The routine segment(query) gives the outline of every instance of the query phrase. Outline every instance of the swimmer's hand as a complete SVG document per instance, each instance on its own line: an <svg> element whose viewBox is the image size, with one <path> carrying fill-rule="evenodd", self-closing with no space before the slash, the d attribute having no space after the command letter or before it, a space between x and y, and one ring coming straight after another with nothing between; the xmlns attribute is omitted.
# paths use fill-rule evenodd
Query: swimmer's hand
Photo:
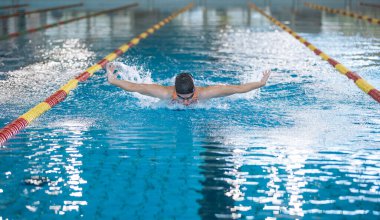
<svg viewBox="0 0 380 220"><path fill-rule="evenodd" d="M260 82L263 86L266 85L266 84L271 73L270 70L267 70L263 72L263 75L260 81Z"/></svg>
<svg viewBox="0 0 380 220"><path fill-rule="evenodd" d="M114 74L110 72L107 73L108 81L111 85L112 84L117 80L117 76Z"/></svg>
<svg viewBox="0 0 380 220"><path fill-rule="evenodd" d="M112 64L113 63L109 63L106 68L107 70L107 75L108 81L111 85L112 84L117 80L117 74L115 74L113 73L115 68L114 67Z"/></svg>

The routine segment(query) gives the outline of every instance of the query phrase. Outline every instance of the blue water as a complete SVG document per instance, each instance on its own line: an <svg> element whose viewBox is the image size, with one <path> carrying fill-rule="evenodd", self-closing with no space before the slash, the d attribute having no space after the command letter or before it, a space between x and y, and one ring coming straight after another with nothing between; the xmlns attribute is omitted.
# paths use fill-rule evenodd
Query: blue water
<svg viewBox="0 0 380 220"><path fill-rule="evenodd" d="M378 219L380 214L380 111L377 103L329 65L258 13L248 11L244 3L240 7L220 8L198 6L185 13L117 59L130 68L129 77L138 76L141 81L172 85L175 75L180 72L191 72L198 86L214 84L235 84L259 80L263 70L269 69L273 72L266 87L249 93L211 100L189 109L175 109L157 100L128 93L108 84L104 70L98 72L70 94L66 100L43 115L5 144L0 154L0 217L14 219L100 218L133 219L262 219L266 218L345 219ZM47 97L76 75L158 21L169 15L168 11L147 10L143 9L97 17L0 43L0 127L4 126ZM320 49L363 77L375 87L380 88L379 66L380 32L379 27L349 18L317 12L300 7L297 14L290 14L291 9L272 6L270 12ZM45 182L40 185L26 184L34 175ZM314 15L303 19L305 12ZM68 13L64 17L74 16Z"/></svg>

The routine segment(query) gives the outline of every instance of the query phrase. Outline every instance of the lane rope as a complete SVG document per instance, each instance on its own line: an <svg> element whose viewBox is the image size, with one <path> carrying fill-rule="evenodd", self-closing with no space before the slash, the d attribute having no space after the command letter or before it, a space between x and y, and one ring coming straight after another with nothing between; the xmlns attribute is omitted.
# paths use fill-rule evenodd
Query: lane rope
<svg viewBox="0 0 380 220"><path fill-rule="evenodd" d="M73 79L72 79L44 101L35 106L15 120L10 123L0 130L0 146L6 142L6 141L28 125L34 120L44 113L49 110L54 106L61 102L68 96L69 92L77 87L78 83L86 81L90 77L97 71L105 67L106 64L120 56L122 54L126 52L132 47L138 44L142 40L146 38L153 33L161 28L172 20L180 14L188 10L193 7L192 3L183 8L164 19L151 27L127 43L122 45L111 53L106 56L101 60L92 66L87 69L82 73Z"/></svg>
<svg viewBox="0 0 380 220"><path fill-rule="evenodd" d="M340 14L346 16L352 17L357 19L364 20L373 24L377 24L380 25L380 19L374 18L356 13L341 9L335 9L324 6L311 3L307 2L305 2L304 5L312 9L324 11L330 13L336 14Z"/></svg>
<svg viewBox="0 0 380 220"><path fill-rule="evenodd" d="M257 11L282 29L287 32L312 51L326 61L342 74L346 76L350 79L354 81L354 82L359 88L370 96L375 100L380 103L380 91L374 87L366 81L360 76L354 72L350 70L342 64L328 56L327 54L320 50L305 39L300 36L290 28L279 21L273 17L267 14L253 3L249 3L249 6L253 9Z"/></svg>
<svg viewBox="0 0 380 220"><path fill-rule="evenodd" d="M360 3L361 6L366 6L371 7L380 8L380 4L367 3L361 2Z"/></svg>
<svg viewBox="0 0 380 220"><path fill-rule="evenodd" d="M1 5L0 10L5 9L15 8L26 7L29 5L27 4L15 4L17 5L12 5L2 6Z"/></svg>
<svg viewBox="0 0 380 220"><path fill-rule="evenodd" d="M19 32L14 32L7 35L0 36L0 41L2 40L6 40L31 33L51 28L69 23L83 19L98 16L104 14L126 9L132 7L134 7L138 5L138 3L133 3L131 4L130 4L115 8L111 9L105 10L88 15L77 17L67 20L62 21L55 23L45 25L40 27L34 28Z"/></svg>
<svg viewBox="0 0 380 220"><path fill-rule="evenodd" d="M80 3L76 4L64 5L62 6L52 7L40 9L35 10L31 11L25 11L17 12L12 14L2 15L1 14L0 19L9 19L7 18L23 15L27 15L37 13L47 12L50 11L66 9L76 7L83 6L83 3Z"/></svg>

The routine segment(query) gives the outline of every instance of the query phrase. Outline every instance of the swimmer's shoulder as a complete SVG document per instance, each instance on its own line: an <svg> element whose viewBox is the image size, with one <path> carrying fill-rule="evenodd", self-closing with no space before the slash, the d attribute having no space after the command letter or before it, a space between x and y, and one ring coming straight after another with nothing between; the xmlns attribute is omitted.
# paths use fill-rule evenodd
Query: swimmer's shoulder
<svg viewBox="0 0 380 220"><path fill-rule="evenodd" d="M175 90L175 87L173 86L165 86L165 87L168 92L168 93L173 94Z"/></svg>
<svg viewBox="0 0 380 220"><path fill-rule="evenodd" d="M205 99L204 95L207 91L207 87L196 87L197 92L198 94L197 93L197 98L200 100Z"/></svg>
<svg viewBox="0 0 380 220"><path fill-rule="evenodd" d="M173 86L164 86L164 87L166 91L166 98L164 98L169 100L173 98L172 97L175 91L175 87Z"/></svg>

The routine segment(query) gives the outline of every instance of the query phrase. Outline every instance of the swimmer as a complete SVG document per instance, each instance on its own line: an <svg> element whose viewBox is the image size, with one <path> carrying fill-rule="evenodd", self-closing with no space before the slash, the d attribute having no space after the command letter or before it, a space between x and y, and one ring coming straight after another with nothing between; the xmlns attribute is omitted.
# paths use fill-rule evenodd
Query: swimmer
<svg viewBox="0 0 380 220"><path fill-rule="evenodd" d="M176 76L174 86L164 86L156 84L133 83L129 81L117 79L117 72L115 75L115 67L112 62L107 65L107 72L108 82L113 85L121 88L129 92L136 92L140 94L157 98L164 100L168 100L174 103L179 103L188 106L203 100L214 98L227 96L239 93L245 93L265 86L270 75L270 70L264 71L261 80L257 82L253 82L237 85L217 85L202 87L195 86L191 74L187 73L181 73Z"/></svg>

